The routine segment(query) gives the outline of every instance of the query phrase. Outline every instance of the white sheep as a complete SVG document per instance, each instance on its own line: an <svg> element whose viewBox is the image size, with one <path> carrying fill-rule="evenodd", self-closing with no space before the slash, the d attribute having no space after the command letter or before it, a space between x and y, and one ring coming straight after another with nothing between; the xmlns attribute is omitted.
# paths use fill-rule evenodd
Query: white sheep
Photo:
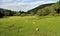
<svg viewBox="0 0 60 36"><path fill-rule="evenodd" d="M36 28L36 31L39 31L39 28Z"/></svg>

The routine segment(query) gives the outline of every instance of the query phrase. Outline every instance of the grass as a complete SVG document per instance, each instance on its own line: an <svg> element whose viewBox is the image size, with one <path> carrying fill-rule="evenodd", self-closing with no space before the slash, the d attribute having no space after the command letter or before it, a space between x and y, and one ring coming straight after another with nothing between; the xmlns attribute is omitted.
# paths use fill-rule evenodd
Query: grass
<svg viewBox="0 0 60 36"><path fill-rule="evenodd" d="M23 17L17 16L12 16L14 17L1 18L0 19L0 36L60 36L60 16L46 16L42 17L32 16L27 16ZM39 31L36 31L36 28L39 28Z"/></svg>

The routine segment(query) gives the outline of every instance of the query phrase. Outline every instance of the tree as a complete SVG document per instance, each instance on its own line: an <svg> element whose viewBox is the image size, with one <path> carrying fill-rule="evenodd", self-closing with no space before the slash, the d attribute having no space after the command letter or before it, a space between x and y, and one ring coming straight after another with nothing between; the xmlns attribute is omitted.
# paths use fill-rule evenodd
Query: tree
<svg viewBox="0 0 60 36"><path fill-rule="evenodd" d="M48 8L46 6L46 8L38 10L37 14L40 16L45 16L49 14L50 14L50 12Z"/></svg>
<svg viewBox="0 0 60 36"><path fill-rule="evenodd" d="M21 16L25 16L26 14L27 13L23 11L19 11Z"/></svg>
<svg viewBox="0 0 60 36"><path fill-rule="evenodd" d="M4 15L4 14L0 12L0 17L1 19Z"/></svg>
<svg viewBox="0 0 60 36"><path fill-rule="evenodd" d="M19 12L15 12L14 16L20 16L20 13Z"/></svg>
<svg viewBox="0 0 60 36"><path fill-rule="evenodd" d="M32 17L34 14L34 12L31 11L30 14Z"/></svg>
<svg viewBox="0 0 60 36"><path fill-rule="evenodd" d="M59 14L60 14L60 7L59 7L54 10Z"/></svg>

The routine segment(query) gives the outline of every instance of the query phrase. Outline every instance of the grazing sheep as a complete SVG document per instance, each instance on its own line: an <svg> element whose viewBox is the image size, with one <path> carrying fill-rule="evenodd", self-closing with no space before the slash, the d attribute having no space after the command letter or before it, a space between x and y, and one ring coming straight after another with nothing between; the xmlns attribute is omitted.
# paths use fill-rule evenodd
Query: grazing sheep
<svg viewBox="0 0 60 36"><path fill-rule="evenodd" d="M39 28L36 28L36 31L39 31Z"/></svg>

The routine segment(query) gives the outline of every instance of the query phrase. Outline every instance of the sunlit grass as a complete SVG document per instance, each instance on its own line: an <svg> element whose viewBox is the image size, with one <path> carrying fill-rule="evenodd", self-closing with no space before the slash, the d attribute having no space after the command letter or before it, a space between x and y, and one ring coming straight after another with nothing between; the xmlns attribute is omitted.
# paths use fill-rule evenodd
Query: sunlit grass
<svg viewBox="0 0 60 36"><path fill-rule="evenodd" d="M23 17L19 16L12 16L14 17L1 18L0 21L0 36L60 36L60 16L47 16L43 17L31 16L27 16ZM36 28L39 28L39 31L36 31Z"/></svg>

